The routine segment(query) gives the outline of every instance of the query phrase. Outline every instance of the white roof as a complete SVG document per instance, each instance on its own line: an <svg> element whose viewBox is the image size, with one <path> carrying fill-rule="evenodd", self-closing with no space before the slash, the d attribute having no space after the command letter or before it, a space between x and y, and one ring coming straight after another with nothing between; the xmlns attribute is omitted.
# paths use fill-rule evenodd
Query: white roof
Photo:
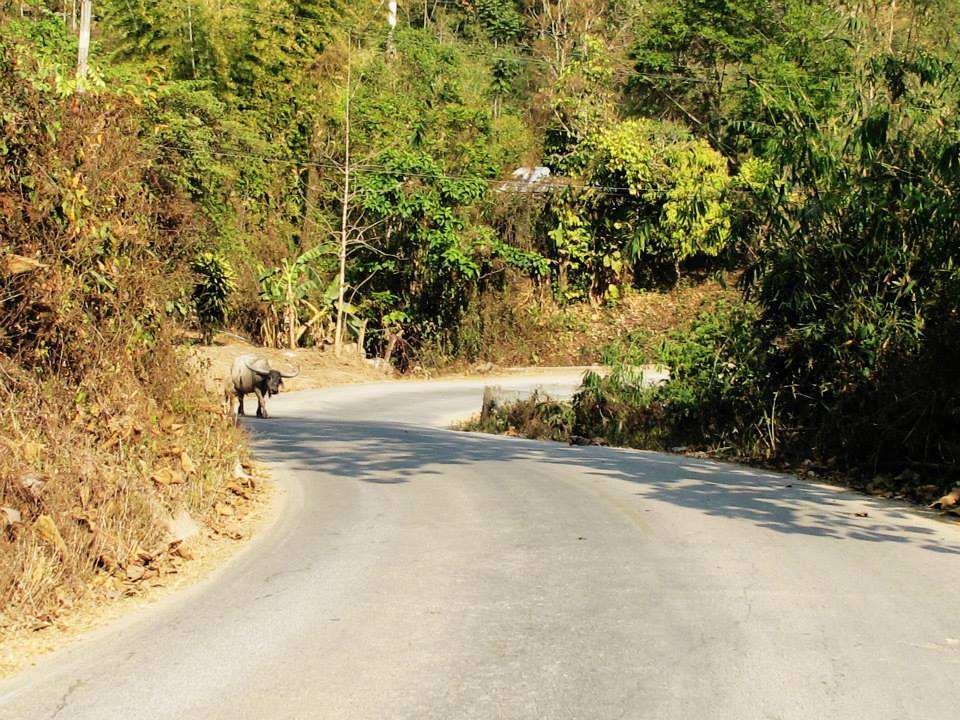
<svg viewBox="0 0 960 720"><path fill-rule="evenodd" d="M549 190L551 175L551 170L545 166L522 166L515 169L511 174L512 180L507 180L498 184L496 189L501 192L516 192L541 193Z"/></svg>

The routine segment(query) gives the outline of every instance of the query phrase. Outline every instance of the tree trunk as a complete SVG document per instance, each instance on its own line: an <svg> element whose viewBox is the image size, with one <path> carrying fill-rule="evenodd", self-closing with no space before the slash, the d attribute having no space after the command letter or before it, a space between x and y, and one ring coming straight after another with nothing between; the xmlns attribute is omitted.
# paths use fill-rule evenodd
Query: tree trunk
<svg viewBox="0 0 960 720"><path fill-rule="evenodd" d="M191 72L192 79L196 80L196 69L194 41L192 22L192 6L188 1L187 5L188 33L190 50Z"/></svg>
<svg viewBox="0 0 960 720"><path fill-rule="evenodd" d="M386 44L387 51L392 54L395 50L394 39L395 29L397 22L397 4L396 0L388 0L388 14L387 18L388 22L388 34Z"/></svg>
<svg viewBox="0 0 960 720"><path fill-rule="evenodd" d="M403 333L402 328L396 332L387 331L387 345L385 349L383 359L385 365L389 365L397 343Z"/></svg>
<svg viewBox="0 0 960 720"><path fill-rule="evenodd" d="M364 347L367 324L368 324L368 319L363 319L360 324L357 340L358 356L365 359L365 354Z"/></svg>
<svg viewBox="0 0 960 720"><path fill-rule="evenodd" d="M92 15L92 0L82 0L80 24L80 31L78 47L78 58L76 75L77 83L77 92L80 93L84 92L88 73L88 60L90 41L90 35Z"/></svg>
<svg viewBox="0 0 960 720"><path fill-rule="evenodd" d="M284 311L286 328L288 335L287 346L291 349L295 349L298 344L298 325L297 304L295 295L293 289L293 280L292 275L288 275L287 280L286 300Z"/></svg>
<svg viewBox="0 0 960 720"><path fill-rule="evenodd" d="M340 245L339 252L338 297L334 345L336 356L340 356L342 348L344 317L345 274L346 256L348 237L348 222L350 191L350 131L351 77L351 61L352 47L348 50L347 63L347 74L345 94L345 107L344 130L345 151L341 221Z"/></svg>
<svg viewBox="0 0 960 720"><path fill-rule="evenodd" d="M307 182L304 195L304 219L301 234L301 248L312 248L315 244L315 239L317 224L315 218L315 210L319 193L320 175L318 171L317 142L317 131L315 127L307 173Z"/></svg>

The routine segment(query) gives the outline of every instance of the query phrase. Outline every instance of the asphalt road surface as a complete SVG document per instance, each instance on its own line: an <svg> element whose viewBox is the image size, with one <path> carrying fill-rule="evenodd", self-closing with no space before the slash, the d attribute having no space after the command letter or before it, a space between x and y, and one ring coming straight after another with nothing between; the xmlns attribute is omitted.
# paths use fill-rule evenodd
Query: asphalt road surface
<svg viewBox="0 0 960 720"><path fill-rule="evenodd" d="M456 433L441 428L478 408L484 382L459 381L346 387L274 397L270 421L249 420L260 456L274 465L288 499L277 523L216 576L160 606L102 630L0 686L0 719L113 719L570 720L642 719L955 720L960 716L956 679L960 668L960 529L915 510L761 471L682 457ZM527 388L537 378L503 384ZM558 388L574 379L556 376Z"/></svg>

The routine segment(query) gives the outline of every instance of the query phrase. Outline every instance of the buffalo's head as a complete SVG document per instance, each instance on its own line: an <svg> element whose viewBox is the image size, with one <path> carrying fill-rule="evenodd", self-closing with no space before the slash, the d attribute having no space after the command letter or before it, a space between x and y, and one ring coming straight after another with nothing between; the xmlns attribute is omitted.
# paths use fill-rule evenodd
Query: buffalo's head
<svg viewBox="0 0 960 720"><path fill-rule="evenodd" d="M267 391L269 395L274 395L278 393L283 384L283 376L279 371L271 369L266 377L266 381Z"/></svg>
<svg viewBox="0 0 960 720"><path fill-rule="evenodd" d="M279 393L280 389L283 385L283 379L287 379L295 377L299 374L299 368L292 373L285 373L271 368L265 363L266 367L261 366L259 367L247 363L246 367L265 382L267 395L275 395Z"/></svg>

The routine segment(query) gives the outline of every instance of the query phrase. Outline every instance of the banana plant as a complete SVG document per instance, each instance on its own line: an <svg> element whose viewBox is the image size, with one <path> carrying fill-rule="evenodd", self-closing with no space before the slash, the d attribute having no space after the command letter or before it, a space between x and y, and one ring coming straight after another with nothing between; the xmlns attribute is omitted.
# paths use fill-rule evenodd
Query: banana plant
<svg viewBox="0 0 960 720"><path fill-rule="evenodd" d="M356 337L361 336L361 328L364 324L360 316L360 312L359 308L350 302L344 300L343 307L343 316L345 326L351 330ZM328 317L338 309L338 302L339 292L338 281L335 276L324 293L323 298ZM345 292L349 290L351 286L347 285L345 288Z"/></svg>
<svg viewBox="0 0 960 720"><path fill-rule="evenodd" d="M263 330L265 342L279 347L282 337L289 348L297 348L306 333L311 330L315 338L324 336L329 314L327 307L319 307L314 300L318 297L326 298L326 293L316 266L319 258L332 251L331 245L321 244L292 259L284 258L279 266L268 269L261 267L259 275L260 299L269 307L269 316ZM306 316L307 320L301 320L301 316ZM315 330L320 325L320 331Z"/></svg>

